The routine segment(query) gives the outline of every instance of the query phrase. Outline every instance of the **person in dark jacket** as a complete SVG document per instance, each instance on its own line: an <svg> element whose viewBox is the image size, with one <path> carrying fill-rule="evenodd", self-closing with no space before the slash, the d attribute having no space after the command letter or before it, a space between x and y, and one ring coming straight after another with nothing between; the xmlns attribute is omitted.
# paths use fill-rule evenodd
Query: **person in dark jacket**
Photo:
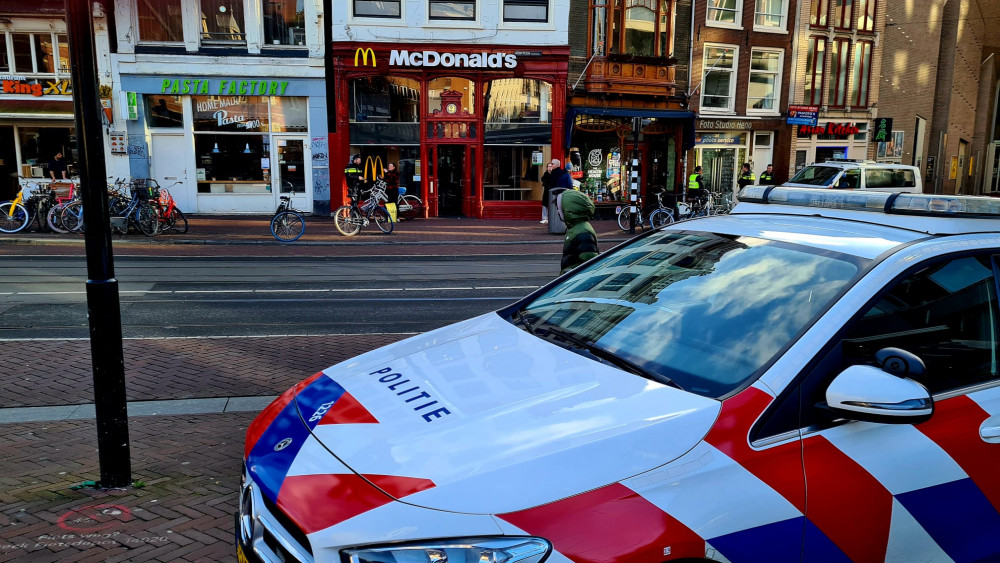
<svg viewBox="0 0 1000 563"><path fill-rule="evenodd" d="M767 166L765 171L760 174L759 181L759 185L775 185L773 171L773 165L769 163Z"/></svg>
<svg viewBox="0 0 1000 563"><path fill-rule="evenodd" d="M742 165L741 174L737 183L740 189L748 185L753 185L756 181L755 175L751 170L749 162Z"/></svg>
<svg viewBox="0 0 1000 563"><path fill-rule="evenodd" d="M361 154L356 154L352 156L350 161L344 172L348 191L348 197L352 200L357 201L360 195L360 191L363 183L363 177L364 173L361 168Z"/></svg>
<svg viewBox="0 0 1000 563"><path fill-rule="evenodd" d="M397 204L399 195L399 172L395 164L390 162L387 166L387 168L383 175L383 179L387 185L386 191L388 200L388 203Z"/></svg>
<svg viewBox="0 0 1000 563"><path fill-rule="evenodd" d="M573 189L573 180L569 172L565 169L561 167L561 162L557 159L552 160L553 168L553 175L554 179L552 182L552 187L554 188Z"/></svg>
<svg viewBox="0 0 1000 563"><path fill-rule="evenodd" d="M552 172L554 168L553 163L551 162L546 165L546 171L542 176L540 180L543 187L542 200L541 198L542 208L542 218L540 223L544 224L548 224L548 210L550 191L551 190L553 177Z"/></svg>
<svg viewBox="0 0 1000 563"><path fill-rule="evenodd" d="M564 239L564 245L561 263L561 274L565 273L599 254L598 242L596 233L589 221L594 217L595 206L592 200L586 195L578 191L570 189L563 192L557 196L557 209L560 217L566 225L567 229Z"/></svg>

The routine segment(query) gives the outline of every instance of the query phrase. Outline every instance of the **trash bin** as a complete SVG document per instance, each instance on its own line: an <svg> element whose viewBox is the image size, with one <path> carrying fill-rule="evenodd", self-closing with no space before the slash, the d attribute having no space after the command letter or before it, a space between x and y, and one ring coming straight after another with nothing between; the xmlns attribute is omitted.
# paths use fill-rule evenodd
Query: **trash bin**
<svg viewBox="0 0 1000 563"><path fill-rule="evenodd" d="M548 206L548 234L565 234L566 230L566 226L562 217L558 214L556 202L558 195L565 191L567 188L554 188L550 190Z"/></svg>

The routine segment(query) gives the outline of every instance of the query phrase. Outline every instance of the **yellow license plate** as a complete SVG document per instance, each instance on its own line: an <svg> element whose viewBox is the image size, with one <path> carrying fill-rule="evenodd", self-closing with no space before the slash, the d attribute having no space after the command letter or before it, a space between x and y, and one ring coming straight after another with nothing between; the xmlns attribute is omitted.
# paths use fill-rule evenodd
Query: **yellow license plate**
<svg viewBox="0 0 1000 563"><path fill-rule="evenodd" d="M238 563L249 563L249 561L244 554L240 545L237 545L237 555Z"/></svg>

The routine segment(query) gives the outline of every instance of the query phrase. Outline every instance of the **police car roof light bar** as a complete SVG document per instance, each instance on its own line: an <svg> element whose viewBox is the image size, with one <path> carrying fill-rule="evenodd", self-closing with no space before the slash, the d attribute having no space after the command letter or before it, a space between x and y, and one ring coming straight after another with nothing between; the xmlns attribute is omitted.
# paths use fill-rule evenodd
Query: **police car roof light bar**
<svg viewBox="0 0 1000 563"><path fill-rule="evenodd" d="M740 191L738 198L740 202L876 212L891 214L931 216L956 218L964 216L996 219L1000 220L1000 198L969 196L880 192L850 190L799 188L772 186L747 186Z"/></svg>

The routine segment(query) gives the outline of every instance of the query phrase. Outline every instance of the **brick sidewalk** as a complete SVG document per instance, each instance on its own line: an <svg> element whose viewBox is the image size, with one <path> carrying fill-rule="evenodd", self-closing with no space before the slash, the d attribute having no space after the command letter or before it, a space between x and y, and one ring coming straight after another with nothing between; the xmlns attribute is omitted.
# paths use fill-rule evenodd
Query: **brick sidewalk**
<svg viewBox="0 0 1000 563"><path fill-rule="evenodd" d="M233 561L233 513L236 509L244 436L254 413L132 417L129 422L133 479L145 485L120 492L71 487L100 477L94 420L0 425L0 507L0 561ZM317 371L348 358L407 336L396 334L291 337L130 339L124 341L128 400L148 400L260 395L276 395ZM19 349L19 360L0 382L0 407L59 405L94 402L88 339L8 342Z"/></svg>

